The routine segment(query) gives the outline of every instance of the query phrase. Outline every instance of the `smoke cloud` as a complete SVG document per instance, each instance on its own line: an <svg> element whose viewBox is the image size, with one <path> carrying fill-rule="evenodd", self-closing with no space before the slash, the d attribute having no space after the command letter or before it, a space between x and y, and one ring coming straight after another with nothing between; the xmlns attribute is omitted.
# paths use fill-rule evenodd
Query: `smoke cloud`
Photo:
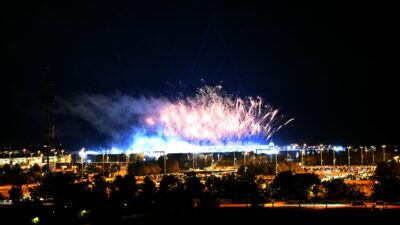
<svg viewBox="0 0 400 225"><path fill-rule="evenodd" d="M117 93L111 95L95 94L84 94L75 96L67 100L61 100L59 113L69 115L80 118L86 121L98 131L111 137L114 142L123 142L131 135L134 130L144 129L143 121L146 116L156 116L157 112L160 111L163 106L170 102L166 99L162 98L142 97L134 97Z"/></svg>

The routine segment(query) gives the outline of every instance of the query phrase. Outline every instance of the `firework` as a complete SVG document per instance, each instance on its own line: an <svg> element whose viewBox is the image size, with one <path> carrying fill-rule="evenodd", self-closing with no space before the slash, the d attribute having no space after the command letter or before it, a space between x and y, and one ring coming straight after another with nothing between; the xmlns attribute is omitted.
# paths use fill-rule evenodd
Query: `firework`
<svg viewBox="0 0 400 225"><path fill-rule="evenodd" d="M204 152L251 151L259 149L277 151L275 146L263 145L279 130L294 119L286 119L279 114L279 110L264 102L261 97L248 97L242 98L226 94L221 86L205 86L198 89L195 95L185 98L171 100L165 98L143 97L137 98L117 93L111 96L86 94L78 96L71 101L64 102L64 111L78 116L87 121L99 131L113 138L111 153L144 153L149 154L155 151L160 151L171 153L191 152L195 153Z"/></svg>
<svg viewBox="0 0 400 225"><path fill-rule="evenodd" d="M178 137L182 140L199 143L210 143L215 144L230 141L239 141L255 137L267 140L276 132L285 125L294 119L290 119L285 121L283 116L278 115L279 110L269 105L264 103L261 97L252 98L252 97L243 98L235 97L228 95L223 91L221 86L207 86L199 88L195 96L168 102L154 114L145 118L144 121L148 128L155 128L161 131L165 137Z"/></svg>

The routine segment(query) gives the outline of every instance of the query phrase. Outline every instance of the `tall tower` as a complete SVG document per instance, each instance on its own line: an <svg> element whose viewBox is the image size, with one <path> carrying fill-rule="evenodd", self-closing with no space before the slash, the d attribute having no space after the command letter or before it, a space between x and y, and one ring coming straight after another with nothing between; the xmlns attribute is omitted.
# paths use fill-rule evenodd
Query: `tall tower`
<svg viewBox="0 0 400 225"><path fill-rule="evenodd" d="M52 92L52 85L50 79L50 71L49 67L46 67L45 72L45 83L44 92L42 95L42 103L44 107L45 119L45 128L44 132L45 136L45 146L46 161L48 168L50 168L49 159L50 153L52 148L54 144L54 140L55 136L54 131L54 123L53 110L55 102L55 100L54 96Z"/></svg>

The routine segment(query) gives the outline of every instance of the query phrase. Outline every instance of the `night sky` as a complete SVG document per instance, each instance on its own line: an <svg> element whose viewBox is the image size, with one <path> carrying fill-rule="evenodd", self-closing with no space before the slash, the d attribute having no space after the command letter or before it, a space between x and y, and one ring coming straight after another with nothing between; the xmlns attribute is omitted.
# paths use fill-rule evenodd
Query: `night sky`
<svg viewBox="0 0 400 225"><path fill-rule="evenodd" d="M41 143L43 139L43 107L41 103L41 95L44 89L44 69L49 66L56 99L67 99L75 94L84 93L95 93L108 94L117 91L131 95L173 95L178 92L189 94L205 83L211 85L222 84L228 92L240 95L261 96L276 107L281 107L282 113L289 117L294 117L295 121L277 133L272 140L282 144L294 143L369 144L398 143L399 128L397 83L393 77L400 74L392 69L397 62L391 57L397 27L389 6L377 5L341 5L335 2L311 4L282 2L277 5L262 2L204 1L142 1L120 4L112 2L91 4L80 1L62 4L57 1L40 1L3 7L1 15L1 52L3 56L0 68L0 99L1 103L0 122L0 147L29 145ZM81 119L55 114L57 142L73 148L84 145L102 144L107 138Z"/></svg>

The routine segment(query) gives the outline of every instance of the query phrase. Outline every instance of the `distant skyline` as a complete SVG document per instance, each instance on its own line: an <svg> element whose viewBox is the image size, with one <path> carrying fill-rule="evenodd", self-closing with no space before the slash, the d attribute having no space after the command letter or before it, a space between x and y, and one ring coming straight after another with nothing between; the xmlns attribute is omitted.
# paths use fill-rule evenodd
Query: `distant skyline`
<svg viewBox="0 0 400 225"><path fill-rule="evenodd" d="M261 96L289 118L295 117L295 121L277 133L271 140L279 144L301 143L318 144L397 144L400 121L398 106L398 86L393 77L397 74L393 68L397 63L390 59L395 37L394 15L386 6L330 3L307 4L303 3L280 3L221 1L200 2L182 1L162 1L103 4L99 2L95 5L83 2L63 3L51 1L24 5L10 5L2 15L3 32L2 51L6 59L0 68L0 125L0 147L43 143L43 112L40 95L44 92L44 75L46 66L50 67L50 74L53 84L57 110L61 110L59 103L82 93L109 95L117 92L132 96L166 96L191 95L204 84L214 85L221 84L230 93L241 96ZM111 137L100 133L88 123L76 117L56 113L55 120L57 142L71 147L86 145L105 145Z"/></svg>

